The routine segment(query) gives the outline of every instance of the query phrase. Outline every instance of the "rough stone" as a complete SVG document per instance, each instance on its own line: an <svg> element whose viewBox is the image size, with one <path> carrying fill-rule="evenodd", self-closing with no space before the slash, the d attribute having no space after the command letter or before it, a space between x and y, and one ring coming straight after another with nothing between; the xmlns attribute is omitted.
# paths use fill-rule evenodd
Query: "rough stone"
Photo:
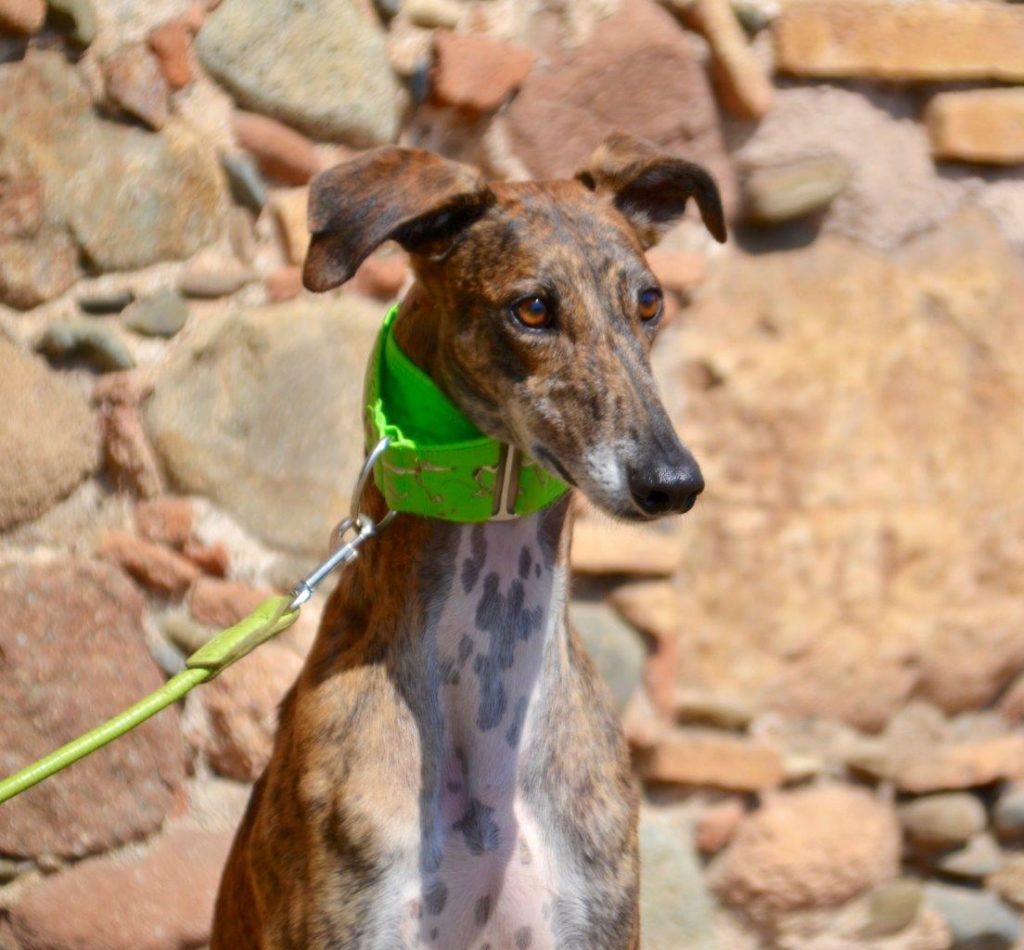
<svg viewBox="0 0 1024 950"><path fill-rule="evenodd" d="M51 15L58 26L65 30L73 42L83 47L89 46L95 38L98 30L95 10L90 0L46 0Z"/></svg>
<svg viewBox="0 0 1024 950"><path fill-rule="evenodd" d="M975 742L949 744L905 755L896 761L893 779L900 790L915 794L922 794L935 791L977 788L1005 780L1024 780L1024 735L1017 734Z"/></svg>
<svg viewBox="0 0 1024 950"><path fill-rule="evenodd" d="M9 31L17 34L30 35L37 33L42 27L46 14L46 5L44 0L1 0L0 5L0 30Z"/></svg>
<svg viewBox="0 0 1024 950"><path fill-rule="evenodd" d="M0 717L0 772L7 775L110 717L160 686L163 679L147 653L143 632L143 601L137 590L119 570L103 564L59 561L40 565L16 565L0 570ZM0 853L15 856L53 855L78 857L137 838L160 827L184 778L184 747L176 709L168 709L110 745L4 805L4 820L0 825Z"/></svg>
<svg viewBox="0 0 1024 950"><path fill-rule="evenodd" d="M274 117L317 139L339 140L360 148L394 141L397 136L403 97L390 67L383 35L359 4L346 0L311 0L299 7L282 2L265 3L260 0L225 0L208 17L197 39L197 51L208 71L229 90L243 107Z"/></svg>
<svg viewBox="0 0 1024 950"><path fill-rule="evenodd" d="M130 352L112 327L84 319L71 319L50 325L37 343L37 350L58 364L81 362L100 372L108 372L126 370L134 367L135 362Z"/></svg>
<svg viewBox="0 0 1024 950"><path fill-rule="evenodd" d="M184 545L183 554L205 573L215 577L222 578L227 576L230 565L230 554L226 545L221 542L209 545L205 545L190 541Z"/></svg>
<svg viewBox="0 0 1024 950"><path fill-rule="evenodd" d="M680 635L682 622L680 610L680 597L671 581L654 580L650 581L633 581L617 586L608 597L609 602L629 624L656 641L671 640Z"/></svg>
<svg viewBox="0 0 1024 950"><path fill-rule="evenodd" d="M181 330L188 318L188 306L180 294L174 291L164 291L130 305L122 314L122 321L124 325L135 332L146 336L171 337Z"/></svg>
<svg viewBox="0 0 1024 950"><path fill-rule="evenodd" d="M751 46L729 0L695 0L692 17L708 40L713 54L713 76L723 105L731 112L743 118L760 119L770 110L774 97L774 91L767 70Z"/></svg>
<svg viewBox="0 0 1024 950"><path fill-rule="evenodd" d="M276 190L270 198L270 204L275 216L288 258L292 264L301 265L305 259L310 238L307 220L308 192L306 188Z"/></svg>
<svg viewBox="0 0 1024 950"><path fill-rule="evenodd" d="M709 488L686 519L679 587L687 629L681 666L687 684L742 695L790 714L834 717L876 731L916 692L950 711L994 702L1021 666L1020 580L1024 575L1024 501L1016 489L1024 448L1012 434L1024 430L1024 374L1006 354L1024 352L1024 275L1019 256L985 216L969 212L888 255L827 234L804 250L736 258L710 276L683 323L666 328L653 357L669 414L701 465ZM1017 738L972 752L941 750L934 762L907 765L904 780L921 792L986 784L1011 770Z"/></svg>
<svg viewBox="0 0 1024 950"><path fill-rule="evenodd" d="M229 833L178 828L161 837L145 855L129 858L105 857L81 863L44 881L21 897L11 914L14 931L23 950L76 950L87 947L97 950L174 950L205 945L209 941L215 894L232 839Z"/></svg>
<svg viewBox="0 0 1024 950"><path fill-rule="evenodd" d="M99 461L99 431L86 400L60 377L50 371L38 360L21 353L14 345L0 337L0 401L6 408L0 418L0 442L4 447L4 459L0 469L0 532L38 516L78 485L85 476L95 470ZM39 437L40 432L48 433L45 439Z"/></svg>
<svg viewBox="0 0 1024 950"><path fill-rule="evenodd" d="M37 233L43 223L42 206L43 197L41 184L38 179L29 177L19 180L0 174L0 237L31 237Z"/></svg>
<svg viewBox="0 0 1024 950"><path fill-rule="evenodd" d="M434 60L430 76L432 97L439 103L478 113L494 111L510 98L530 73L537 61L537 55L530 50L498 41L489 37L475 34L463 34L440 30L434 34Z"/></svg>
<svg viewBox="0 0 1024 950"><path fill-rule="evenodd" d="M641 870L640 913L643 924L640 950L716 950L712 918L713 905L704 883L690 833L684 823L670 814L662 814L650 808L641 811L639 834Z"/></svg>
<svg viewBox="0 0 1024 950"><path fill-rule="evenodd" d="M302 666L301 659L285 647L276 643L267 643L209 683L203 692L203 702L209 717L209 732L197 740L208 754L212 766L220 775L242 781L253 781L259 776L269 759L277 726L277 708L285 692L292 684Z"/></svg>
<svg viewBox="0 0 1024 950"><path fill-rule="evenodd" d="M1019 910L1024 910L1024 854L1012 853L1005 856L1002 867L989 876L986 880L986 887L1014 906Z"/></svg>
<svg viewBox="0 0 1024 950"><path fill-rule="evenodd" d="M15 178L40 180L44 196L44 227L70 234L90 267L99 271L136 269L157 261L188 256L219 233L221 181L213 155L191 129L176 120L169 121L160 136L136 127L98 117L87 88L76 70L56 51L31 50L22 61L0 65L0 112L5 121L0 163L16 168Z"/></svg>
<svg viewBox="0 0 1024 950"><path fill-rule="evenodd" d="M774 748L758 741L722 734L710 730L678 729L663 736L652 749L639 757L637 768L640 775L647 781L694 787L706 787L739 792L759 792L776 788L783 782L783 768L781 756Z"/></svg>
<svg viewBox="0 0 1024 950"><path fill-rule="evenodd" d="M928 105L925 116L934 154L939 158L1001 165L1024 163L1024 89L989 89L942 93L933 97Z"/></svg>
<svg viewBox="0 0 1024 950"><path fill-rule="evenodd" d="M698 848L703 855L711 855L720 851L732 841L747 813L742 800L735 798L729 798L703 809L695 824L695 839Z"/></svg>
<svg viewBox="0 0 1024 950"><path fill-rule="evenodd" d="M726 730L741 730L747 727L753 719L757 710L750 702L739 696L730 696L701 690L681 688L677 690L674 697L673 710L677 721L703 724Z"/></svg>
<svg viewBox="0 0 1024 950"><path fill-rule="evenodd" d="M255 158L264 174L271 178L293 185L304 185L322 169L322 163L314 148L313 144L306 136L271 118L254 113L238 110L233 114L233 129L237 144Z"/></svg>
<svg viewBox="0 0 1024 950"><path fill-rule="evenodd" d="M1019 725L1024 723L1024 674L1020 674L1012 683L999 700L999 710L1002 716L1012 725Z"/></svg>
<svg viewBox="0 0 1024 950"><path fill-rule="evenodd" d="M190 268L180 278L179 289L187 297L206 299L214 299L232 294L254 280L256 276L254 272L246 269L208 269Z"/></svg>
<svg viewBox="0 0 1024 950"><path fill-rule="evenodd" d="M187 499L174 497L165 497L141 502L135 508L135 524L140 536L150 541L179 549L183 548L191 538L194 520L194 514L191 502Z"/></svg>
<svg viewBox="0 0 1024 950"><path fill-rule="evenodd" d="M585 574L608 575L670 576L681 566L683 554L678 536L671 532L585 518L580 518L574 528L571 555L572 566L575 571Z"/></svg>
<svg viewBox="0 0 1024 950"><path fill-rule="evenodd" d="M763 223L777 223L823 211L846 189L850 174L845 162L833 155L819 158L807 158L785 165L756 169L745 181L745 212L752 220Z"/></svg>
<svg viewBox="0 0 1024 950"><path fill-rule="evenodd" d="M977 882L998 871L1003 864L1003 856L995 839L988 833L978 833L967 842L962 848L946 854L936 856L932 862L935 869L948 877Z"/></svg>
<svg viewBox="0 0 1024 950"><path fill-rule="evenodd" d="M144 586L158 593L175 598L183 596L199 574L198 568L188 559L161 545L138 538L128 532L112 531L101 537L98 547L98 555L112 561L120 566Z"/></svg>
<svg viewBox="0 0 1024 950"><path fill-rule="evenodd" d="M683 251L673 251L666 248L654 247L646 253L648 263L663 289L675 292L685 296L703 281L707 270L706 258L702 255Z"/></svg>
<svg viewBox="0 0 1024 950"><path fill-rule="evenodd" d="M80 275L77 247L71 237L57 228L45 226L29 237L19 236L0 238L0 302L22 310L29 309L57 296L74 283Z"/></svg>
<svg viewBox="0 0 1024 950"><path fill-rule="evenodd" d="M570 606L570 621L610 690L617 709L621 712L640 683L645 655L644 647L635 631L622 621L607 607L599 603L575 601Z"/></svg>
<svg viewBox="0 0 1024 950"><path fill-rule="evenodd" d="M1010 842L1019 842L1024 840L1024 784L1011 784L1001 790L995 804L992 814L994 828L1001 839Z"/></svg>
<svg viewBox="0 0 1024 950"><path fill-rule="evenodd" d="M702 65L672 15L647 0L638 0L597 24L589 38L567 61L554 57L545 69L535 68L499 122L508 148L533 177L544 179L571 177L589 158L594 149L615 130L637 135L709 167L717 179L727 208L734 205L736 190L731 164L725 152L714 98Z"/></svg>
<svg viewBox="0 0 1024 950"><path fill-rule="evenodd" d="M159 386L145 409L149 432L172 480L184 493L206 495L266 542L297 552L322 555L330 528L349 508L348 492L362 460L362 375L382 315L378 306L349 296L323 301L297 302L210 317L169 361Z"/></svg>
<svg viewBox="0 0 1024 950"><path fill-rule="evenodd" d="M924 897L922 885L917 881L906 877L878 887L870 894L867 913L868 919L857 935L865 940L874 940L894 935L903 931L912 925L920 913Z"/></svg>
<svg viewBox="0 0 1024 950"><path fill-rule="evenodd" d="M1015 945L1020 938L1022 931L1020 920L999 898L987 892L937 883L931 883L926 886L925 897L928 906L940 914L949 928L952 938L951 950L1007 950Z"/></svg>
<svg viewBox="0 0 1024 950"><path fill-rule="evenodd" d="M221 155L221 164L227 176L232 197L237 204L258 216L267 202L267 188L254 161L247 154L230 152Z"/></svg>
<svg viewBox="0 0 1024 950"><path fill-rule="evenodd" d="M913 3L885 2L864 4L845 0L815 0L799 3L787 3L774 27L778 69L798 75L820 77L868 77L892 80L931 81L992 78L1007 81L1024 81L1024 8L998 3L951 4L936 0Z"/></svg>
<svg viewBox="0 0 1024 950"><path fill-rule="evenodd" d="M303 292L302 275L302 269L297 266L289 266L278 270L268 276L265 281L268 303L279 303L291 300L299 296Z"/></svg>
<svg viewBox="0 0 1024 950"><path fill-rule="evenodd" d="M751 915L771 917L780 912L840 904L865 891L895 878L899 868L900 842L899 828L892 810L862 790L835 785L778 794L743 822L733 843L715 860L710 873L711 886L726 904L741 907Z"/></svg>
<svg viewBox="0 0 1024 950"><path fill-rule="evenodd" d="M170 89L179 91L192 81L193 75L191 59L192 32L184 20L174 20L164 23L149 34L148 41L149 47L156 58L163 77Z"/></svg>
<svg viewBox="0 0 1024 950"><path fill-rule="evenodd" d="M374 255L368 258L361 264L353 278L352 289L366 296L386 302L395 300L409 276L409 263L404 255L391 254L387 255Z"/></svg>
<svg viewBox="0 0 1024 950"><path fill-rule="evenodd" d="M141 498L152 498L162 492L163 482L157 460L145 433L141 413L138 406L107 403L101 403L100 416L103 435L104 464L116 489L131 492Z"/></svg>
<svg viewBox="0 0 1024 950"><path fill-rule="evenodd" d="M135 295L131 290L123 289L118 289L105 292L90 292L77 299L77 304L83 312L93 315L104 315L120 313L135 300Z"/></svg>
<svg viewBox="0 0 1024 950"><path fill-rule="evenodd" d="M199 622L215 627L224 628L234 625L248 615L263 601L273 595L273 591L257 588L243 582L222 580L211 578L200 578L196 583L191 595L189 606L192 617Z"/></svg>
<svg viewBox="0 0 1024 950"><path fill-rule="evenodd" d="M426 29L454 29L461 19L465 8L456 0L406 0L402 5L403 13L413 25Z"/></svg>
<svg viewBox="0 0 1024 950"><path fill-rule="evenodd" d="M919 798L902 806L899 810L900 821L909 838L916 846L926 849L948 849L962 846L985 828L987 821L985 810L978 798L966 793L947 793Z"/></svg>
<svg viewBox="0 0 1024 950"><path fill-rule="evenodd" d="M108 98L117 106L140 120L152 129L161 130L168 120L168 86L157 59L144 44L130 44L119 49L105 60L103 68Z"/></svg>

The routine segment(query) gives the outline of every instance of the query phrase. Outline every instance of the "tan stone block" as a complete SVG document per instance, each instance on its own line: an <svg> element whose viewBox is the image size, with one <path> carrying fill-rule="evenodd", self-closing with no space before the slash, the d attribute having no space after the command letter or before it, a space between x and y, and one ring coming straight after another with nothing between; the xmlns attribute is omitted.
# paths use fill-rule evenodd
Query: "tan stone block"
<svg viewBox="0 0 1024 950"><path fill-rule="evenodd" d="M933 0L916 3L898 3L891 0L807 0L787 4L775 26L777 65L781 71L806 76L829 77L867 76L887 79L921 81L989 78L1010 81L1024 80L1024 6L992 2L954 4Z"/></svg>
<svg viewBox="0 0 1024 950"><path fill-rule="evenodd" d="M276 219L287 256L292 264L301 265L304 261L309 241L307 218L308 190L303 187L298 188L277 190L271 196L269 203Z"/></svg>
<svg viewBox="0 0 1024 950"><path fill-rule="evenodd" d="M893 778L900 791L917 794L935 791L963 789L985 786L998 781L1024 779L1024 735L1009 735L977 742L935 747L923 752L907 756L897 762Z"/></svg>
<svg viewBox="0 0 1024 950"><path fill-rule="evenodd" d="M934 154L939 158L996 164L1024 163L1024 89L986 89L938 94L930 101L925 116Z"/></svg>
<svg viewBox="0 0 1024 950"><path fill-rule="evenodd" d="M753 51L729 0L696 0L691 12L693 17L711 45L713 56L713 77L722 103L730 112L745 118L760 118L770 110L774 97L774 89L764 66Z"/></svg>
<svg viewBox="0 0 1024 950"><path fill-rule="evenodd" d="M666 735L648 752L639 759L639 773L644 780L695 787L709 787L738 792L757 792L779 787L783 779L783 766L781 756L774 748L748 739L723 735L710 731L678 731Z"/></svg>

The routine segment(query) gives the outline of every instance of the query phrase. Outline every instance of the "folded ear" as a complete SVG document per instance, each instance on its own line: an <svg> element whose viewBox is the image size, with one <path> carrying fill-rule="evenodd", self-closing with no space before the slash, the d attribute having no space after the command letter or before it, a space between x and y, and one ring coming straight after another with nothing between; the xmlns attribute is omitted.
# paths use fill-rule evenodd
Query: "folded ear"
<svg viewBox="0 0 1024 950"><path fill-rule="evenodd" d="M609 196L613 204L630 222L646 248L651 246L682 216L689 198L695 199L706 227L719 242L726 241L726 231L720 194L713 178L700 166L661 151L651 143L620 133L614 133L596 150L587 166L576 174L576 178L592 191Z"/></svg>
<svg viewBox="0 0 1024 950"><path fill-rule="evenodd" d="M351 278L362 261L383 242L393 238L412 252L451 238L483 213L495 198L479 172L465 165L452 162L424 150L387 147L373 150L316 175L309 188L308 223L312 236L303 271L303 282L307 289L320 292L333 288Z"/></svg>

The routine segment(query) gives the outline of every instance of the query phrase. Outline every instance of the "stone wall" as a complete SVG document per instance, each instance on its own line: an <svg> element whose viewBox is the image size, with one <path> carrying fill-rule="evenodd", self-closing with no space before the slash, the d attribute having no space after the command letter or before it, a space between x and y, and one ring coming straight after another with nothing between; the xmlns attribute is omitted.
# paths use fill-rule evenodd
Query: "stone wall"
<svg viewBox="0 0 1024 950"><path fill-rule="evenodd" d="M575 539L576 618L620 705L645 796L643 909L647 950L928 950L1024 947L1024 123L1024 4L991 0L313 0L0 0L0 630L0 774L7 774L122 708L181 668L185 656L319 559L359 462L362 367L383 312L409 279L403 254L382 248L343 290L318 298L300 290L307 182L317 172L370 146L395 141L429 147L505 178L569 175L609 131L622 128L706 164L719 178L731 222L731 243L715 247L687 220L649 258L667 291L670 321L654 352L663 394L709 485L693 514L646 530L616 526L585 510ZM270 748L276 705L309 649L321 601L313 601L296 627L143 728L0 810L0 946L5 950L172 950L205 945L215 887L232 831Z"/></svg>

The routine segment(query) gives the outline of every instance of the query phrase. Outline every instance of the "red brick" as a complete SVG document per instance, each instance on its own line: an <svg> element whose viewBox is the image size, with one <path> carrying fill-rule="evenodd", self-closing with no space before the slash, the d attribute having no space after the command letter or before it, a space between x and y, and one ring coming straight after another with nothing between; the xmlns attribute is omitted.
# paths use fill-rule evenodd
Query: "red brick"
<svg viewBox="0 0 1024 950"><path fill-rule="evenodd" d="M434 34L435 61L431 73L431 88L433 97L442 104L455 106L476 112L487 112L495 110L507 100L526 78L538 59L533 51L479 35L461 34L440 30Z"/></svg>

